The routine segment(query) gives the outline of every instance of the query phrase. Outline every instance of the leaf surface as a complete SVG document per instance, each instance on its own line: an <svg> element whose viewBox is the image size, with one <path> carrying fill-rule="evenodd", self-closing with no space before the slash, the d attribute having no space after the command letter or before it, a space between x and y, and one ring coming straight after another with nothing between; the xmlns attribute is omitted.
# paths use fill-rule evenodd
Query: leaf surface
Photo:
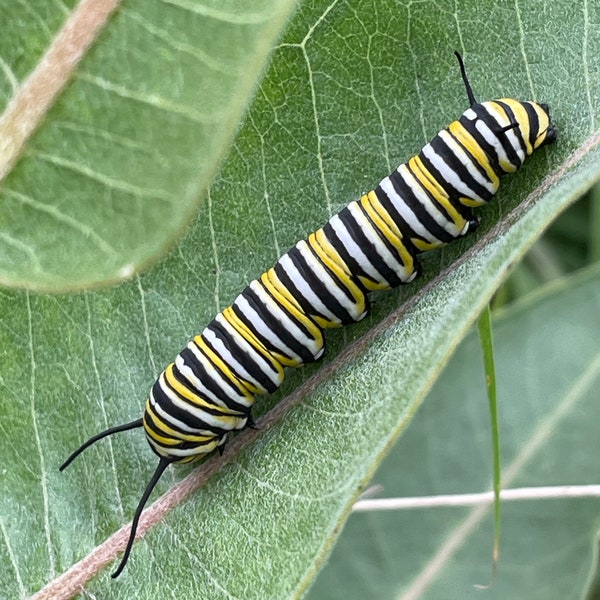
<svg viewBox="0 0 600 600"><path fill-rule="evenodd" d="M597 497L538 499L503 502L500 559L497 578L485 593L473 585L487 583L491 574L492 507L423 509L353 514L325 568L307 598L329 600L374 597L382 600L416 598L479 598L483 592L493 600L505 598L552 599L583 598L591 579L600 510ZM598 412L597 392L600 375L600 270L598 266L549 286L494 319L494 346L499 385L499 404L504 488L598 484L600 474L597 458L600 447L597 434ZM410 427L373 477L372 484L382 486L385 497L470 493L490 489L491 455L489 420L477 333L473 331L461 344Z"/></svg>
<svg viewBox="0 0 600 600"><path fill-rule="evenodd" d="M464 333L509 270L547 226L565 208L598 179L597 79L590 75L600 70L598 42L588 27L599 16L586 14L583 5L570 5L568 34L563 5L534 3L518 12L513 4L442 3L314 2L303 4L288 26L231 151L188 233L166 258L141 277L109 290L59 296L4 291L0 296L0 423L6 485L0 494L1 561L7 597L26 597L67 569L129 520L156 463L141 434L123 434L90 450L62 475L56 470L70 450L101 429L138 418L152 380L194 334L283 252L407 158L465 109L465 95L452 51L461 49L478 98L531 97L550 104L562 136L557 145L537 153L519 173L506 179L495 201L480 212L484 221L476 235L426 257L424 278L404 289L376 296L372 315L357 326L329 333L326 366L314 365L290 374L280 394L258 401L257 416L281 401L283 417L258 433L244 432L252 442L202 488L171 512L135 546L130 564L116 583L105 569L85 589L90 595L112 598L299 598L322 565L356 497L410 419ZM171 488L185 472L173 470L158 487L159 494ZM300 388L293 402L282 398ZM585 36L587 61L580 60Z"/></svg>
<svg viewBox="0 0 600 600"><path fill-rule="evenodd" d="M0 43L4 78L0 77L0 107L6 111L0 121L0 178L4 177L0 191L0 256L0 280L4 285L55 291L78 289L123 280L164 255L188 226L230 143L242 113L251 98L272 46L295 4L291 1L227 2L180 0L147 1L83 0L77 8L56 2L18 3L2 8L3 31L10 31ZM97 23L93 15L114 4L116 8ZM38 129L28 141L20 139L33 125ZM76 62L73 70L64 71L64 63ZM55 87L60 93L54 96L48 90Z"/></svg>

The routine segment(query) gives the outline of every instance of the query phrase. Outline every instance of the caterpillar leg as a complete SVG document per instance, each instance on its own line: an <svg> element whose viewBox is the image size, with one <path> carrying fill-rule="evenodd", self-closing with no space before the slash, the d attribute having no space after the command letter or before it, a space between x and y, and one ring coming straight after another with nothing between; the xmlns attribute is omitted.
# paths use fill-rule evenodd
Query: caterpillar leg
<svg viewBox="0 0 600 600"><path fill-rule="evenodd" d="M481 223L481 217L477 217L474 215L470 215L468 220L467 225L462 233L457 237L464 237L476 231L479 226L479 223Z"/></svg>
<svg viewBox="0 0 600 600"><path fill-rule="evenodd" d="M257 425L254 419L250 413L247 418L246 427L248 427L255 430L259 430L260 429Z"/></svg>
<svg viewBox="0 0 600 600"><path fill-rule="evenodd" d="M462 238L463 237L472 233L477 230L480 224L481 220L482 219L478 216L473 216L469 219L468 224L466 231L462 234Z"/></svg>

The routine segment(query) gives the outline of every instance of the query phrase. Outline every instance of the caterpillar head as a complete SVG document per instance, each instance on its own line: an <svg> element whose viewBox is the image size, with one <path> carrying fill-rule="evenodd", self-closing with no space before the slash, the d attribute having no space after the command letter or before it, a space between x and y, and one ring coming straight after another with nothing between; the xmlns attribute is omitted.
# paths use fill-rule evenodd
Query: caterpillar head
<svg viewBox="0 0 600 600"><path fill-rule="evenodd" d="M522 101L506 98L478 103L475 98L465 70L461 56L456 52L470 104L469 108L461 116L460 121L476 139L479 145L486 154L498 176L516 171L531 154L540 147L557 139L558 131L551 121L548 105L531 101Z"/></svg>

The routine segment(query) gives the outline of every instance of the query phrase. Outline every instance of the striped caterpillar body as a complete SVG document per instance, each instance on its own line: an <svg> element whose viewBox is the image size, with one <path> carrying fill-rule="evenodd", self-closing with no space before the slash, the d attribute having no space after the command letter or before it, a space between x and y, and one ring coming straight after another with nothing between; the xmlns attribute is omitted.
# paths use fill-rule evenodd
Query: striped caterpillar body
<svg viewBox="0 0 600 600"><path fill-rule="evenodd" d="M446 244L475 230L479 223L471 209L486 204L497 192L501 176L516 171L536 149L557 139L557 129L551 124L548 105L507 99L479 103L475 100L460 54L456 53L470 106L458 119L436 135L422 150L381 181L377 187L333 216L323 227L295 245L277 261L275 266L253 281L186 346L153 384L141 419L103 431L84 443L61 467L61 471L86 448L107 435L143 426L151 449L159 456L159 464L137 507L126 551L113 577L120 575L129 557L139 518L151 491L169 464L190 462L224 446L228 432L253 425L251 410L255 396L274 392L281 385L286 367L297 367L320 359L324 350L323 330L359 321L369 313L368 293L411 282L420 272L417 255Z"/></svg>

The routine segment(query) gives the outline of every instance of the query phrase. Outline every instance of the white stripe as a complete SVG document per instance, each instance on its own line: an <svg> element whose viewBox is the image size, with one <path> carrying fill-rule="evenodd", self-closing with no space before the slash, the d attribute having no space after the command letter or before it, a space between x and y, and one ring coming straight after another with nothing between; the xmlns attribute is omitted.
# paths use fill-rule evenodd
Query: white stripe
<svg viewBox="0 0 600 600"><path fill-rule="evenodd" d="M367 237L374 245L376 252L389 268L396 273L399 278L403 281L407 281L409 277L413 274L413 271L408 272L404 265L397 260L380 238L377 231L356 203L351 203L348 207L352 215Z"/></svg>
<svg viewBox="0 0 600 600"><path fill-rule="evenodd" d="M507 117L504 111L497 110L493 104L485 103L484 107L488 113L497 123L500 128L511 124L507 121ZM505 133L506 137L517 154L522 164L526 157L524 150L517 135L513 128ZM497 134L495 138L498 138Z"/></svg>
<svg viewBox="0 0 600 600"><path fill-rule="evenodd" d="M240 295L235 299L234 304L243 314L247 321L249 321L254 329L265 339L269 345L277 350L280 354L284 355L290 360L302 363L301 358L286 345L264 321L244 296Z"/></svg>
<svg viewBox="0 0 600 600"><path fill-rule="evenodd" d="M247 356L250 361L254 362L258 369L264 373L278 388L283 380L281 375L281 371L276 370L271 362L266 359L263 354L258 351L239 333L235 329L227 320L221 312L214 319L225 328L231 337L231 342L237 345Z"/></svg>
<svg viewBox="0 0 600 600"><path fill-rule="evenodd" d="M299 251L311 270L326 287L328 292L333 295L338 302L346 311L354 321L360 321L364 316L364 311L358 312L356 303L343 292L339 286L343 284L330 274L323 264L312 252L306 240L302 240L295 245Z"/></svg>
<svg viewBox="0 0 600 600"><path fill-rule="evenodd" d="M363 251L351 236L341 218L336 214L330 219L329 223L332 227L346 251L350 254L359 265L362 270L371 278L378 283L385 284L391 288L391 285L369 260ZM356 204L356 200L352 203Z"/></svg>
<svg viewBox="0 0 600 600"><path fill-rule="evenodd" d="M511 164L516 171L519 165L515 165L508 157L498 137L497 133L493 132L489 127L482 119L478 118L472 109L468 109L464 114L469 119L475 121L475 128L486 141L489 144L495 149L498 155L498 160L500 164L505 163ZM507 125L506 118L503 114L499 115L497 111L492 109L486 101L483 106L486 111L495 121L499 127ZM524 154L520 144L518 149L514 148L514 144L512 139L507 137L520 158L522 164L524 160ZM512 134L517 141L516 135L513 131Z"/></svg>
<svg viewBox="0 0 600 600"><path fill-rule="evenodd" d="M467 169L472 178L488 190L492 195L496 191L493 185L474 165L474 159L467 154L463 148L454 138L448 130L444 130L439 133L441 139L444 141L454 154Z"/></svg>
<svg viewBox="0 0 600 600"><path fill-rule="evenodd" d="M235 385L228 385L222 380L228 378L220 370L216 368L209 358L204 355L192 340L188 343L187 347L191 350L197 360L203 367L208 377L210 377L223 395L235 402L247 407L253 405L253 400L248 400L244 395L236 391ZM206 386L202 386L202 392L208 398L220 406L227 407L223 400L214 395Z"/></svg>
<svg viewBox="0 0 600 600"><path fill-rule="evenodd" d="M200 445L194 448L184 449L175 448L168 446L163 446L148 436L147 437L149 444L157 451L160 457L166 455L170 457L185 457L203 454L212 452L219 444L216 437L214 442L210 442L205 445Z"/></svg>
<svg viewBox="0 0 600 600"><path fill-rule="evenodd" d="M180 372L194 388L196 393L200 396L212 402L220 407L233 411L237 410L241 411L251 405L251 403L241 403L238 396L232 397L231 394L223 394L230 398L232 403L238 405L238 407L231 407L220 398L216 397L213 393L208 390L201 380L198 379L191 368L185 362L180 353L175 360L175 365ZM220 389L223 389L220 384L218 381Z"/></svg>
<svg viewBox="0 0 600 600"><path fill-rule="evenodd" d="M379 184L397 210L415 234L432 243L440 243L440 240L431 234L427 228L423 226L415 214L404 200L398 194L395 190L390 178L386 177ZM429 207L431 203L430 199L423 191L421 187L414 184L415 180L404 163L397 168L397 171L408 185L420 204L431 214ZM438 222L439 216L430 215Z"/></svg>
<svg viewBox="0 0 600 600"><path fill-rule="evenodd" d="M178 354L174 361L176 366L179 371L186 379L194 389L198 395L202 395L202 393L204 386L200 380L196 376L190 367L186 365L186 364L181 354ZM221 402L220 406L224 406Z"/></svg>
<svg viewBox="0 0 600 600"><path fill-rule="evenodd" d="M225 415L218 417L200 409L194 409L194 407L186 406L179 398L174 391L169 388L167 383L164 379L164 371L159 380L159 384L163 393L177 406L192 414L209 425L223 429L231 429L234 427L228 427L227 420L235 417L235 415ZM180 421L163 409L153 396L153 394L150 394L150 400L157 414L167 423L172 423L174 426L179 427ZM210 435L215 435L211 432L206 432ZM200 431L191 429L191 432Z"/></svg>
<svg viewBox="0 0 600 600"><path fill-rule="evenodd" d="M442 156L436 153L430 143L427 143L422 150L423 155L427 157L443 178L458 191L462 194L474 199L483 201L465 182L461 180L457 173L447 164Z"/></svg>
<svg viewBox="0 0 600 600"><path fill-rule="evenodd" d="M214 435L214 432L207 429L205 430L199 430L191 427L179 420L175 418L169 413L165 411L155 398L152 389L149 395L150 403L154 412L156 412L160 419L168 425L172 425L175 427L179 428L185 432L192 434L199 434ZM202 419L204 415L194 414L195 417ZM186 406L185 411L193 414L193 411L188 411ZM164 387L160 384L161 389Z"/></svg>
<svg viewBox="0 0 600 600"><path fill-rule="evenodd" d="M229 368L232 371L237 375L240 380L247 382L258 388L260 394L266 394L267 390L247 371L243 364L239 362L227 348L220 339L210 327L207 327L203 332L205 339L209 342L213 349L220 357Z"/></svg>
<svg viewBox="0 0 600 600"><path fill-rule="evenodd" d="M250 283L250 287L256 294L263 304L271 314L274 320L280 323L281 327L287 331L305 348L317 359L321 356L324 350L324 344L322 334L318 339L314 339L306 334L279 304L266 291L260 282L255 280ZM283 344L263 321L257 317L256 326L260 325L266 332L272 333L278 344ZM301 360L299 356L297 360Z"/></svg>
<svg viewBox="0 0 600 600"><path fill-rule="evenodd" d="M406 164L398 166L398 171L406 184L408 185L420 204L434 221L442 228L455 238L458 232L455 222L449 221L438 203L432 200L417 177L412 173ZM444 243L437 238L418 221L421 226L428 232L428 236L433 242ZM410 207L406 206L407 210L410 211Z"/></svg>
<svg viewBox="0 0 600 600"><path fill-rule="evenodd" d="M280 258L278 262L292 281L299 292L309 303L315 311L328 320L334 323L341 324L340 319L336 316L325 306L314 292L305 279L301 275L287 253Z"/></svg>
<svg viewBox="0 0 600 600"><path fill-rule="evenodd" d="M500 164L505 163L514 164L509 159L497 136L482 119L478 119L475 126L480 135L484 138L486 142L494 148L498 156L498 160Z"/></svg>

